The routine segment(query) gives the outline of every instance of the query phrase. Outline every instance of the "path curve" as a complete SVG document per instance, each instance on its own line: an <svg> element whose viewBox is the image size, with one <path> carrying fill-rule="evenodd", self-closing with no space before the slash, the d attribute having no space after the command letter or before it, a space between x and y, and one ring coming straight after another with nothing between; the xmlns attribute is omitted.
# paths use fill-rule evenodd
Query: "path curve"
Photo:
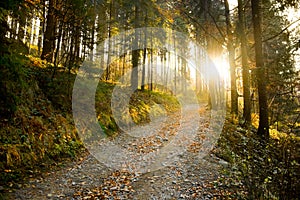
<svg viewBox="0 0 300 200"><path fill-rule="evenodd" d="M210 112L203 107L198 110L189 112L200 112L201 119L199 123L199 127L194 141L190 142L186 151L174 157L170 166L160 167L153 171L147 172L130 171L127 167L122 170L112 170L89 154L79 162L68 163L67 166L58 171L53 171L45 174L41 177L32 178L8 195L10 199L33 199L37 200L41 199L205 199L218 198L219 192L210 184L220 178L220 171L227 163L217 158L212 154L208 154L204 158L198 155L205 136L204 134L209 126L210 116ZM168 144L176 134L179 127L180 113L174 113L172 117L166 120L160 132L156 135L146 138L129 138L125 135L113 139L121 145L133 151L140 153L147 153L154 151ZM194 122L192 118L188 122L194 128Z"/></svg>

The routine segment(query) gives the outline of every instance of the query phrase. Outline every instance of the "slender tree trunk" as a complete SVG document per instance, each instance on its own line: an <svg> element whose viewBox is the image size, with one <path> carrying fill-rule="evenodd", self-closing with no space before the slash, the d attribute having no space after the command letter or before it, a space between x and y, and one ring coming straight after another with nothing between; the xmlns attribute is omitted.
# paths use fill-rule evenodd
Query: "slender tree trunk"
<svg viewBox="0 0 300 200"><path fill-rule="evenodd" d="M164 70L162 78L163 79L164 87L164 91L167 92L167 72L168 74L166 63L166 58L167 54L166 56L166 51L164 51L163 58L162 66Z"/></svg>
<svg viewBox="0 0 300 200"><path fill-rule="evenodd" d="M55 14L54 12L55 0L49 0L48 11L46 25L46 30L44 34L43 47L42 56L41 54L41 59L44 59L48 61L48 62L52 62L53 60L54 43L55 39L55 28L56 30L55 23Z"/></svg>
<svg viewBox="0 0 300 200"><path fill-rule="evenodd" d="M208 108L210 109L215 108L215 97L214 84L212 80L211 79L207 81L208 101ZM206 30L210 30L210 22L211 18L209 18L209 16L208 12L210 11L212 3L211 1L206 0L204 1L203 2L203 9L204 13L203 14L204 22L204 26ZM215 54L215 50L213 42L209 34L205 33L205 36L206 48L208 56L213 57ZM208 63L208 59L207 54L205 58L205 62L206 64ZM206 68L205 70L207 70Z"/></svg>
<svg viewBox="0 0 300 200"><path fill-rule="evenodd" d="M132 70L133 68L131 75L131 87L134 89L138 89L138 65L140 53L138 49L135 49L138 47L139 39L139 33L137 30L137 29L139 26L139 1L137 1L135 5L135 21L134 25L135 29L134 36L133 44L132 59Z"/></svg>
<svg viewBox="0 0 300 200"><path fill-rule="evenodd" d="M102 42L100 47L98 44L96 48L98 53L99 53L100 51L103 56L105 52L101 52L105 49L105 45L103 41L107 38L107 18L106 14L102 14L107 12L106 7L106 6L101 4L100 6L99 4L98 15L98 25L97 29L98 33L97 34L97 38L98 42ZM100 56L100 64L101 68L105 68L105 64L104 62L105 58L102 56ZM106 79L106 74L100 79Z"/></svg>
<svg viewBox="0 0 300 200"><path fill-rule="evenodd" d="M65 54L67 51L68 42L69 40L68 41L69 36L68 38L69 33L68 35L69 29L68 31L68 26L64 25L63 29L61 47L61 61L62 63L66 63Z"/></svg>
<svg viewBox="0 0 300 200"><path fill-rule="evenodd" d="M144 91L145 89L145 80L146 66L146 62L147 50L146 46L147 48L147 33L145 33L145 34L144 38L145 36L144 42L145 48L144 46L143 53L143 62L142 75L141 90Z"/></svg>
<svg viewBox="0 0 300 200"><path fill-rule="evenodd" d="M10 26L11 28L9 32L10 34L9 33L10 38L11 38L15 39L16 35L16 28L14 24L16 23L16 19L15 21L12 17L11 19ZM1 20L2 23L7 23L7 24L3 26L8 26L8 24L9 23L5 22L5 20ZM4 36L6 35L4 34L3 34Z"/></svg>
<svg viewBox="0 0 300 200"><path fill-rule="evenodd" d="M94 58L94 46L96 42L95 41L96 24L96 0L94 0L93 5L94 3L93 8L94 6L93 13L93 20L92 18L93 24L91 32L91 50L90 57L92 61Z"/></svg>
<svg viewBox="0 0 300 200"><path fill-rule="evenodd" d="M162 83L166 73L165 62L165 53L163 50L161 53L161 58L160 56L161 60L161 72L160 76L162 81ZM163 89L165 89L163 85L161 88L162 93L163 92L166 91Z"/></svg>
<svg viewBox="0 0 300 200"><path fill-rule="evenodd" d="M152 47L153 46L152 43L152 34L153 34L151 30L151 42L150 57L150 70L149 68L150 72L150 90L153 91L153 51L154 51Z"/></svg>
<svg viewBox="0 0 300 200"><path fill-rule="evenodd" d="M125 72L126 58L126 54L125 52L122 56L122 69L121 76L124 76Z"/></svg>
<svg viewBox="0 0 300 200"><path fill-rule="evenodd" d="M252 19L254 31L255 49L256 69L257 75L256 73L257 79L258 88L259 100L259 121L258 134L264 138L267 139L269 138L269 129L268 112L267 95L265 79L265 70L263 57L262 42L262 35L260 14L260 0L251 0L252 14Z"/></svg>
<svg viewBox="0 0 300 200"><path fill-rule="evenodd" d="M244 1L242 0L238 0L238 5L239 25L239 31L241 46L242 66L243 89L243 96L244 104L243 113L243 117L245 121L243 125L248 126L251 124L251 109L250 88L250 79L248 62L247 55L247 41L245 31L245 18Z"/></svg>
<svg viewBox="0 0 300 200"><path fill-rule="evenodd" d="M45 17L46 9L45 0L42 0L42 17L40 17L40 26L38 30L38 55L41 55L41 51L42 45L43 37L45 30Z"/></svg>
<svg viewBox="0 0 300 200"><path fill-rule="evenodd" d="M182 86L182 90L183 94L185 94L187 90L187 77L188 79L187 74L187 63L185 59L183 57L182 59L182 67L183 73Z"/></svg>
<svg viewBox="0 0 300 200"><path fill-rule="evenodd" d="M228 0L225 0L225 11L227 30L227 35L228 39L227 43L227 47L229 54L230 71L231 85L231 113L236 116L238 115L238 98L236 82L236 73L235 56L235 52L233 44L233 38L232 27L230 19L230 14Z"/></svg>
<svg viewBox="0 0 300 200"><path fill-rule="evenodd" d="M31 24L32 20L30 19L28 18L30 17L26 17L25 22L25 31L26 29L25 33L24 42L26 47L28 47L28 55L30 52L30 46L31 30Z"/></svg>
<svg viewBox="0 0 300 200"><path fill-rule="evenodd" d="M81 35L79 26L77 27L76 28L75 39L75 43L74 48L75 46L74 55L74 59L75 57L74 63L77 67L79 65L80 61L80 45L82 45L81 42ZM85 56L86 51L82 52L84 53L83 56ZM69 66L71 67L70 69L75 66Z"/></svg>
<svg viewBox="0 0 300 200"><path fill-rule="evenodd" d="M108 81L110 77L110 67L111 55L110 57L111 49L111 36L112 20L112 14L113 4L113 0L111 0L111 2L109 4L109 16L108 33L108 54L107 54L108 56L106 70L106 81Z"/></svg>
<svg viewBox="0 0 300 200"><path fill-rule="evenodd" d="M29 40L28 44L29 50L29 55L31 52L31 47L32 45L36 45L35 42L36 32L37 22L36 17L37 16L33 15L31 21L30 19L31 25L30 30L30 34L27 35L29 36L27 36Z"/></svg>
<svg viewBox="0 0 300 200"><path fill-rule="evenodd" d="M165 78L165 84L167 90L168 88L168 83L171 76L171 70L170 72L171 66L171 53L169 50L167 53L168 55L167 54L167 59L168 63L167 61L168 68ZM171 37L169 37L169 39L168 43L171 44ZM171 92L172 94L172 90L170 90Z"/></svg>
<svg viewBox="0 0 300 200"><path fill-rule="evenodd" d="M69 46L68 57L69 57L68 62L68 67L70 70L70 65L71 67L74 63L75 57L75 49L74 47L75 41L74 37L75 39L74 33L71 37L70 44L69 43L70 48ZM75 32L75 28L77 27L73 27L72 29L72 33Z"/></svg>
<svg viewBox="0 0 300 200"><path fill-rule="evenodd" d="M145 78L146 68L146 64L147 48L147 39L148 35L146 31L144 37L144 42L143 57L143 63L142 74L141 89L143 92L145 89ZM145 19L145 23L147 26L148 20L148 13L146 10Z"/></svg>
<svg viewBox="0 0 300 200"><path fill-rule="evenodd" d="M201 75L201 70L202 66L199 64L199 66L197 66L196 73L196 88L197 94L201 94L203 91L202 92ZM201 63L203 62L203 58L202 51L200 49L196 48L195 49L195 55L197 56L195 56L198 62L197 63ZM196 41L199 42L200 40L200 35L199 30L197 30L196 35Z"/></svg>
<svg viewBox="0 0 300 200"><path fill-rule="evenodd" d="M54 58L54 68L52 76L52 80L54 77L59 63L58 60L59 54L61 41L62 37L63 26L63 22L60 22L59 25L58 39L55 53Z"/></svg>
<svg viewBox="0 0 300 200"><path fill-rule="evenodd" d="M25 37L26 21L26 15L21 17L20 15L18 18L19 24L19 28L17 36L19 41L26 43L25 42ZM25 12L24 10L20 9L19 12ZM17 26L17 24L14 25Z"/></svg>
<svg viewBox="0 0 300 200"><path fill-rule="evenodd" d="M176 44L176 39L174 34L173 39L174 55L174 95L178 94L177 93L177 59Z"/></svg>

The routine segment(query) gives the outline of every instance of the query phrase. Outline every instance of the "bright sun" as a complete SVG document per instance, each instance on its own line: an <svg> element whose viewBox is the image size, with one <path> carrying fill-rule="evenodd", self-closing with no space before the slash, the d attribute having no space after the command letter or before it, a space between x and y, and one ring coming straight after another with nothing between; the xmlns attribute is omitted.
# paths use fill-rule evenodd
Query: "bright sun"
<svg viewBox="0 0 300 200"><path fill-rule="evenodd" d="M222 56L212 59L214 64L217 69L222 80L224 80L224 82L226 87L229 86L230 76L230 66L228 61L229 60L224 57L226 56Z"/></svg>
<svg viewBox="0 0 300 200"><path fill-rule="evenodd" d="M238 5L237 0L228 0L229 5L230 9L232 9Z"/></svg>

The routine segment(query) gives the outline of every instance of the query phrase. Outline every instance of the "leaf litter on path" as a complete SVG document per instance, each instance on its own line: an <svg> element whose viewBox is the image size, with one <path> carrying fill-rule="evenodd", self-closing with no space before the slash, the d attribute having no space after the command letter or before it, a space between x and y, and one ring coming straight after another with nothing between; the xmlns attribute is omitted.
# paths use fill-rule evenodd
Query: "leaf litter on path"
<svg viewBox="0 0 300 200"><path fill-rule="evenodd" d="M58 171L52 173L48 176L42 179L38 177L30 181L30 186L17 189L9 195L11 199L218 199L231 196L231 190L226 188L220 181L220 177L224 178L221 173L223 166L218 158L211 154L204 156L198 156L201 149L201 145L205 139L204 132L208 129L210 117L209 112L201 109L201 122L198 130L195 130L197 134L193 141L188 144L185 151L172 158L173 160L166 165L153 170L141 172L134 170L134 166L129 167L124 165L124 169L115 170L108 168L105 164L100 162L91 155L87 155L81 163L72 163ZM173 140L180 125L180 116L178 113L173 115L171 120L166 121L157 134L142 138L136 138L124 135L114 139L119 145L134 153L137 157L153 152L158 152ZM185 123L192 123L195 122L191 119Z"/></svg>

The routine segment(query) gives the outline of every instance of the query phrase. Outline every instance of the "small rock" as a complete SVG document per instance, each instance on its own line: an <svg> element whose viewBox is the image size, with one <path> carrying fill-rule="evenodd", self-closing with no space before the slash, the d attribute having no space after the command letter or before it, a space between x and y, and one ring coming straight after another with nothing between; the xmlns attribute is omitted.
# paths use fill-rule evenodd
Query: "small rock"
<svg viewBox="0 0 300 200"><path fill-rule="evenodd" d="M111 187L113 188L110 188L110 190L117 190L119 188L115 187Z"/></svg>
<svg viewBox="0 0 300 200"><path fill-rule="evenodd" d="M223 160L219 160L219 164L221 164L221 165L226 167L227 165L228 167L228 162L227 162Z"/></svg>
<svg viewBox="0 0 300 200"><path fill-rule="evenodd" d="M129 190L127 186L125 186L123 190L126 192L129 192Z"/></svg>

